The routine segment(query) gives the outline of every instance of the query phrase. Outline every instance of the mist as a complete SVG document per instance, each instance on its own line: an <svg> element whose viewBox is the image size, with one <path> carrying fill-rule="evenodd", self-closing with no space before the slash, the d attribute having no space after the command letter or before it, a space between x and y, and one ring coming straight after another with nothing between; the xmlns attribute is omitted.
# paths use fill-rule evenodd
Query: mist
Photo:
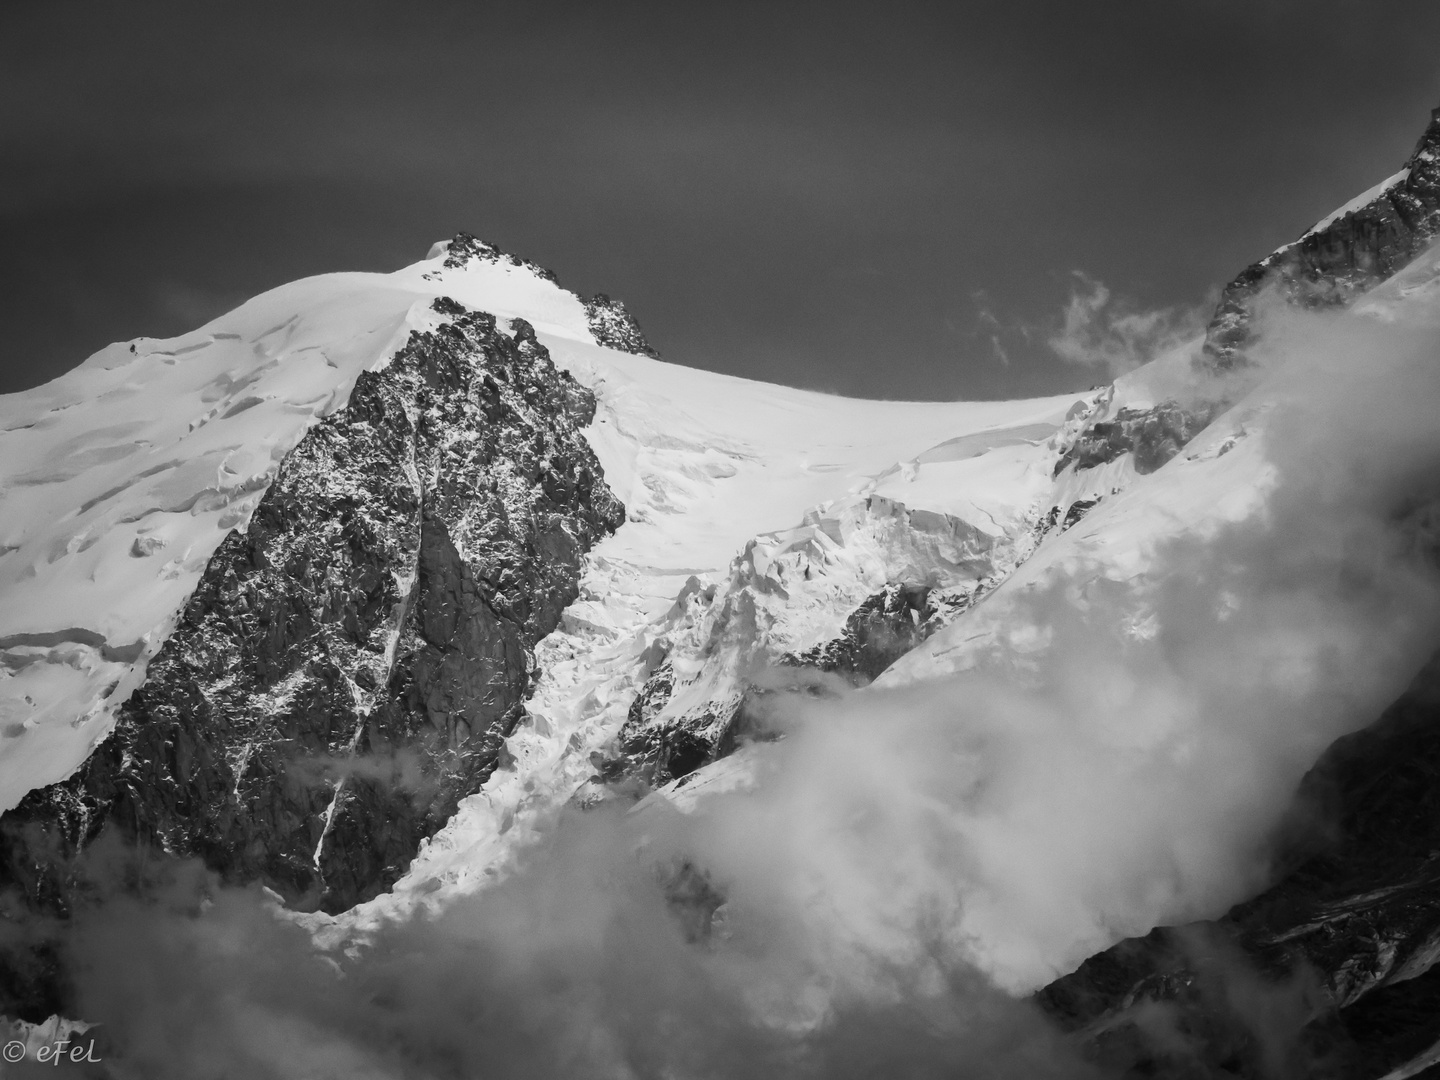
<svg viewBox="0 0 1440 1080"><path fill-rule="evenodd" d="M1200 304L1145 308L1127 297L1116 295L1105 283L1079 270L1071 273L1071 293L1062 313L1062 325L1045 339L1051 351L1067 363L1087 367L1116 379L1203 333L1218 296L1213 291Z"/></svg>
<svg viewBox="0 0 1440 1080"><path fill-rule="evenodd" d="M894 993L886 972L945 974L957 965L972 965L1008 992L1031 992L1122 937L1217 914L1269 884L1274 830L1305 771L1335 738L1374 721L1440 646L1440 441L1440 343L1435 326L1273 309L1245 380L1257 388L1236 406L1249 439L1263 439L1263 509L1213 533L1162 540L1144 574L1127 581L1100 552L1096 567L1078 559L1029 589L996 592L968 633L990 632L967 672L892 689L873 687L836 700L793 699L789 738L769 751L768 773L756 793L732 798L700 827L730 907L794 913L790 941L810 941L808 960L857 993ZM1164 469L1136 483L1172 487L1186 480ZM1214 388L1232 394L1234 378Z"/></svg>
<svg viewBox="0 0 1440 1080"><path fill-rule="evenodd" d="M1139 578L1123 578L1079 556L1030 589L1000 589L971 614L997 611L967 670L925 682L777 699L774 738L742 747L737 765L754 771L753 790L710 796L683 810L658 797L631 808L568 809L500 882L324 950L261 890L224 888L197 867L161 863L139 890L125 860L99 871L94 902L77 912L63 944L81 1017L102 1026L116 1074L149 1077L701 1077L1075 1077L1095 1075L1078 1045L1055 1030L1024 996L1114 941L1166 924L1216 916L1271 880L1274 836L1304 772L1334 738L1372 722L1440 645L1440 424L1440 328L1426 316L1392 319L1272 311L1253 356L1246 439L1263 440L1263 507L1240 520L1159 543ZM1136 484L1184 483L1179 459Z"/></svg>

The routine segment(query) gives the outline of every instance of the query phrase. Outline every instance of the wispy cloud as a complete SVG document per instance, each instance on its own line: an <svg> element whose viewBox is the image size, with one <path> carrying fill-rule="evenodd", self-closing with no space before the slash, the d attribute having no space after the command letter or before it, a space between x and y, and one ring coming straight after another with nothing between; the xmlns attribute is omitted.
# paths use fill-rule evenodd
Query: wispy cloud
<svg viewBox="0 0 1440 1080"><path fill-rule="evenodd" d="M1004 366L1008 367L1011 361L1010 355L1002 343L1001 336L1005 329L999 317L995 314L989 294L985 289L975 290L971 295L977 309L976 319L979 334L989 339L993 356Z"/></svg>
<svg viewBox="0 0 1440 1080"><path fill-rule="evenodd" d="M1103 282L1077 269L1072 272L1072 291L1063 313L1063 326L1046 340L1051 349L1065 361L1106 371L1112 378L1123 374L1202 334L1215 300L1212 296L1200 304L1144 309L1127 298L1115 295Z"/></svg>

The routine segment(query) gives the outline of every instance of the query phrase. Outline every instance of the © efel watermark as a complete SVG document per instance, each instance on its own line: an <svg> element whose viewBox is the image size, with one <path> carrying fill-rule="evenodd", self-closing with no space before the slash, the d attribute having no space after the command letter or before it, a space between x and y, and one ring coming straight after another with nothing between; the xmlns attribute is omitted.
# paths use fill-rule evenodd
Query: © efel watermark
<svg viewBox="0 0 1440 1080"><path fill-rule="evenodd" d="M95 1055L95 1043L92 1039L82 1043L63 1040L38 1045L32 1048L20 1040L9 1040L0 1050L0 1055L5 1062L15 1064L29 1056L39 1063L57 1066L63 1061L74 1063L100 1063L103 1059Z"/></svg>

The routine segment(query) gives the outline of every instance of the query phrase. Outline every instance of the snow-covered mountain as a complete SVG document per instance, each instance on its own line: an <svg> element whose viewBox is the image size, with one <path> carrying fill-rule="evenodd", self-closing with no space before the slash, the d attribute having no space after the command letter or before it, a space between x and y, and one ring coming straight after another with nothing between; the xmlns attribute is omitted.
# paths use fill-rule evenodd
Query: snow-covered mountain
<svg viewBox="0 0 1440 1080"><path fill-rule="evenodd" d="M229 883L263 883L323 947L353 950L420 912L434 913L507 879L569 814L609 806L640 822L764 793L777 760L821 753L831 775L808 806L819 820L863 806L865 785L823 747L848 726L806 723L807 710L895 709L924 718L959 695L985 703L957 745L907 721L866 751L889 808L923 796L917 820L944 817L969 854L950 878L894 886L944 925L944 948L1014 994L1035 990L1120 940L1165 923L1215 917L1272 882L1256 865L1306 768L1402 690L1436 644L1430 609L1384 606L1430 587L1423 576L1330 590L1330 552L1353 541L1294 509L1355 502L1348 481L1313 482L1294 456L1325 458L1296 416L1331 422L1344 411L1315 382L1363 398L1334 351L1371 349L1375 326L1398 336L1379 347L1409 357L1440 320L1439 112L1404 171L1235 279L1208 333L1098 391L1003 403L857 401L687 369L659 359L622 303L574 296L545 271L463 234L395 274L328 274L275 289L180 338L116 343L50 384L0 401L0 878L32 911L67 916L89 888L82 854L104 834L201 860ZM1113 1030L1169 984L1141 963L1082 982L1096 961L1043 1000L1078 1031ZM813 867L805 881L822 949L804 1023L815 1024L854 972L842 943L870 924L828 897L847 888ZM44 949L4 961L2 1009L34 1021L68 1006L64 974ZM716 865L683 870L693 933L713 943L734 932L745 878ZM1373 966L1364 990L1423 975L1439 954L1427 922L1410 920L1384 944L1407 962ZM1099 856L1060 828L1075 798L1098 807L1133 863ZM1430 543L1424 468L1383 519ZM1351 955L1308 957L1342 1010L1360 1000ZM1269 296L1351 307L1318 337ZM1299 535L1321 538L1322 555L1282 573L1265 553ZM1041 771L982 771L1055 744ZM1302 639L1295 627L1342 616L1355 630ZM1278 718L1260 741L1245 724L1256 700ZM1386 626L1361 678L1344 660ZM1154 813L1153 783L1174 784L1174 818ZM1018 874L1012 852L1032 851L1045 868ZM1125 1047L1142 1063L1158 1052L1138 1034ZM1176 846L1181 817L1204 839ZM927 773L941 744L949 765Z"/></svg>

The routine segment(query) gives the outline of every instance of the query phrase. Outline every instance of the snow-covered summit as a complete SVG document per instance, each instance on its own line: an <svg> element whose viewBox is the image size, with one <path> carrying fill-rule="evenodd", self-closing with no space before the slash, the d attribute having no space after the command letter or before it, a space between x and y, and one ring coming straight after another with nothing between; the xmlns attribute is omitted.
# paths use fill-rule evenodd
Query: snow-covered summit
<svg viewBox="0 0 1440 1080"><path fill-rule="evenodd" d="M660 656L700 646L701 629L764 594L769 615L714 661L729 670L822 645L874 591L915 576L945 587L973 588L997 552L1031 529L1065 426L1092 409L1095 394L999 403L862 402L687 369L653 358L621 304L581 301L547 272L464 235L396 274L327 274L272 290L185 336L112 345L54 383L0 400L0 497L7 512L0 551L0 797L6 806L71 774L104 738L161 655L166 680L202 661L164 653L184 618L186 650L222 631L203 629L231 603L246 605L224 637L265 632L269 573L221 546L236 536L259 552L311 542L274 539L278 508L253 521L300 448L358 429L350 408L356 384L451 333L461 311L491 312L525 355L526 339L595 394L594 419L584 433L627 520L589 555L558 629L534 647L537 684L528 706L483 738L509 738L500 770L433 845L426 867L475 836L498 849L455 873L480 873L527 831L499 827L506 814L540 822L586 785ZM406 611L428 602L426 543L397 531L397 611L367 632L382 651L339 662L354 703L323 706L365 717L400 673ZM253 786L266 740L234 719L224 746L199 751L207 791ZM299 669L246 705L228 682L185 692L256 718L310 695ZM485 574L490 544L477 507L445 525L463 559ZM288 485L323 499L359 498L360 519L381 521L363 507L381 491L344 496L342 473L329 481L297 463ZM347 782L325 778L314 823L285 826L332 835ZM810 550L820 557L792 588L795 604L775 603L772 583ZM309 620L349 619L357 601L314 596ZM475 721L432 701L452 732L471 732ZM417 462L416 498L445 480ZM720 596L716 613L690 615L689 597ZM151 682L146 710L169 694ZM305 460L324 461L333 451L304 450ZM474 436L456 427L440 444ZM184 737L205 739L206 720ZM356 734L355 753L374 741Z"/></svg>
<svg viewBox="0 0 1440 1080"><path fill-rule="evenodd" d="M286 457L315 423L343 408L360 372L381 368L412 333L437 324L431 301L444 294L507 318L524 318L551 336L592 343L583 303L532 267L479 258L457 259L446 245L430 259L392 274L341 273L306 279L272 290L188 334L165 340L143 338L110 346L50 384L0 398L0 651L0 805L11 806L25 790L66 776L108 729L115 705L134 689L221 540L232 529L242 528Z"/></svg>

